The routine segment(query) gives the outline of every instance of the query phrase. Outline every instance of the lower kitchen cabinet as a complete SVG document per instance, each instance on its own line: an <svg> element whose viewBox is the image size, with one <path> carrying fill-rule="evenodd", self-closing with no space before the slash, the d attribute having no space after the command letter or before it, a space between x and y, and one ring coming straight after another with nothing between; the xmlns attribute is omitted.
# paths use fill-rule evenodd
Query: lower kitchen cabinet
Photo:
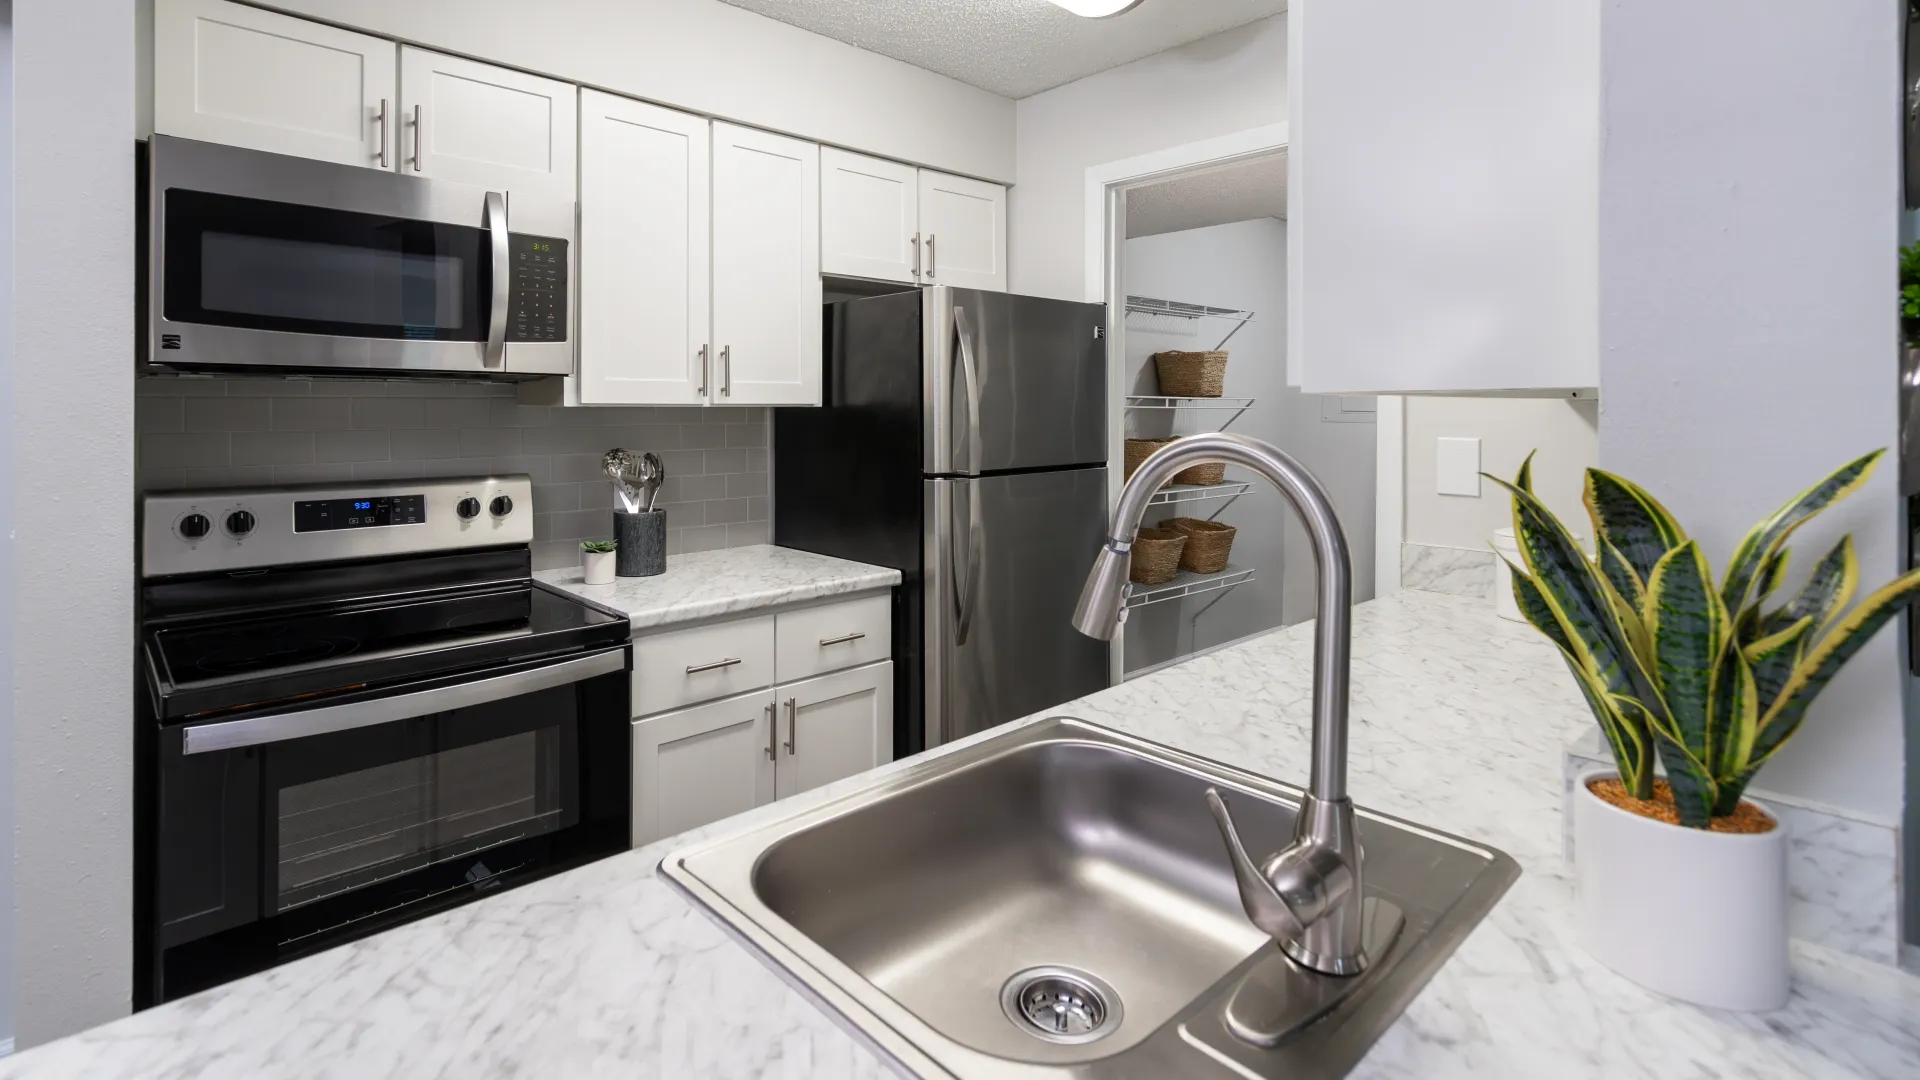
<svg viewBox="0 0 1920 1080"><path fill-rule="evenodd" d="M866 770L890 761L893 742L893 664L888 660L633 721L633 842L637 847Z"/></svg>

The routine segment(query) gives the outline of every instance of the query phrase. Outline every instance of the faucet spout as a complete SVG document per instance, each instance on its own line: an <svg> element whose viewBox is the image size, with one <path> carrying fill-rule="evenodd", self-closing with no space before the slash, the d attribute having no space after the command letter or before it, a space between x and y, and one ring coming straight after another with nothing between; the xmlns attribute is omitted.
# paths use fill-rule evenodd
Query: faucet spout
<svg viewBox="0 0 1920 1080"><path fill-rule="evenodd" d="M1209 790L1208 805L1220 827L1249 918L1298 963L1326 974L1355 975L1368 965L1361 913L1361 859L1352 804L1346 793L1352 568L1344 532L1324 485L1297 461L1270 443L1222 432L1179 438L1151 455L1124 485L1106 542L1086 581L1074 617L1075 627L1089 636L1108 641L1123 616L1130 545L1151 498L1176 472L1200 464L1223 463L1251 469L1279 490L1305 522L1316 562L1318 612L1314 629L1311 761L1308 794L1299 811L1292 842L1258 867L1244 849L1223 798Z"/></svg>

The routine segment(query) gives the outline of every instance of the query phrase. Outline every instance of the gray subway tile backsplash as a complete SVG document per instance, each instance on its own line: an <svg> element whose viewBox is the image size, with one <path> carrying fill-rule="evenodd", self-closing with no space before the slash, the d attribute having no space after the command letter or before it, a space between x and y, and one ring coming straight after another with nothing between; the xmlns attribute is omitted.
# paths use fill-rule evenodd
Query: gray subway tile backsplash
<svg viewBox="0 0 1920 1080"><path fill-rule="evenodd" d="M611 536L612 488L600 470L600 456L614 446L660 454L671 478L659 498L668 515L669 554L770 542L768 411L740 406L704 409L657 407L567 408L519 405L512 386L485 383L257 378L181 378L143 377L137 385L138 478L142 489L387 479L520 472L533 478L536 568L577 565L579 540Z"/></svg>

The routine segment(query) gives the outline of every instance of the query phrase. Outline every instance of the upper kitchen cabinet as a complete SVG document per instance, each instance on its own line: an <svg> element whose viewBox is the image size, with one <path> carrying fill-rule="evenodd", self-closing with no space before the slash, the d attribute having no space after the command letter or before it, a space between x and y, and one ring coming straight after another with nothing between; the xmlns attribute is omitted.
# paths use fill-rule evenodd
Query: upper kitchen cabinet
<svg viewBox="0 0 1920 1080"><path fill-rule="evenodd" d="M724 405L819 405L821 400L823 290L820 273L820 157L818 145L720 122L712 123L712 344L714 351L709 401Z"/></svg>
<svg viewBox="0 0 1920 1080"><path fill-rule="evenodd" d="M392 167L398 135L397 46L392 42L221 0L156 0L154 15L154 130L161 134L371 168Z"/></svg>
<svg viewBox="0 0 1920 1080"><path fill-rule="evenodd" d="M582 404L698 405L707 402L710 318L709 167L710 122L703 118L587 89L581 93L580 168L580 301L578 397Z"/></svg>
<svg viewBox="0 0 1920 1080"><path fill-rule="evenodd" d="M400 48L400 104L401 168L408 173L484 187L573 199L576 180L577 89L574 85L412 47Z"/></svg>
<svg viewBox="0 0 1920 1080"><path fill-rule="evenodd" d="M1007 291L1006 234L1007 189L999 185L920 169L918 206L922 248L922 283L995 291Z"/></svg>
<svg viewBox="0 0 1920 1080"><path fill-rule="evenodd" d="M1377 0L1297 0L1289 9L1290 90L1288 363L1290 380L1309 393L1440 392L1581 388L1598 385L1598 6L1518 0L1475 0L1447 5L1388 4Z"/></svg>
<svg viewBox="0 0 1920 1080"><path fill-rule="evenodd" d="M911 166L831 148L821 149L821 270L824 274L913 283L919 282L919 170Z"/></svg>

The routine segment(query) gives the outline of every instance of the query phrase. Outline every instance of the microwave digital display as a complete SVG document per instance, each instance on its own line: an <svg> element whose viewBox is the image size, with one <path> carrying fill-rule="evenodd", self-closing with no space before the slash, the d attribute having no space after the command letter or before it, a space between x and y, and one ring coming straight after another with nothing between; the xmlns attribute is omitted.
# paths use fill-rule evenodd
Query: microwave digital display
<svg viewBox="0 0 1920 1080"><path fill-rule="evenodd" d="M297 533L418 524L425 522L425 495L412 495L297 501L294 505L294 531Z"/></svg>

